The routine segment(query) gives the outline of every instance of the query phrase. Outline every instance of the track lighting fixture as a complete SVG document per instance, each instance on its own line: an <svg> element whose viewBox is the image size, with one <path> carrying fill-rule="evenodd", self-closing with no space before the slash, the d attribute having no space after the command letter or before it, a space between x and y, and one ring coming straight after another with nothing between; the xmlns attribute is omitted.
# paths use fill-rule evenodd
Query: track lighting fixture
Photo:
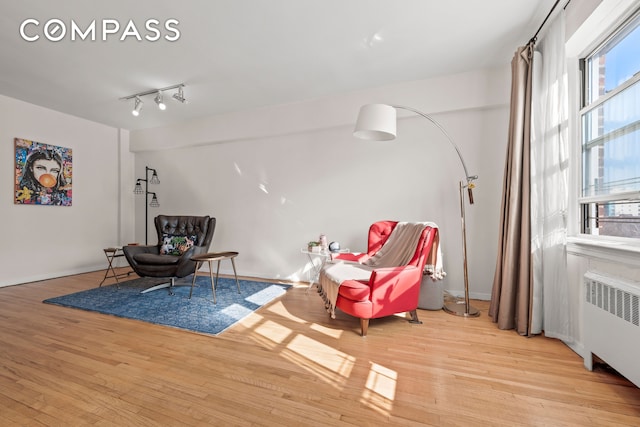
<svg viewBox="0 0 640 427"><path fill-rule="evenodd" d="M159 90L154 100L158 106L159 109L163 111L167 108L165 103L163 101L163 96L161 92Z"/></svg>
<svg viewBox="0 0 640 427"><path fill-rule="evenodd" d="M137 96L135 98L135 103L134 108L132 111L132 115L137 116L135 117L139 116L140 112L142 108L143 103L141 99Z"/></svg>
<svg viewBox="0 0 640 427"><path fill-rule="evenodd" d="M173 95L173 98L178 101L182 103L187 103L187 100L184 98L183 87L182 85L178 87L178 92Z"/></svg>
<svg viewBox="0 0 640 427"><path fill-rule="evenodd" d="M151 95L155 95L154 100L160 110L166 110L167 106L164 102L163 92L170 90L177 89L177 92L173 94L172 98L186 105L187 100L185 99L183 89L185 85L182 83L179 84L159 89L154 89L142 92L121 98L121 100L129 100L134 99L135 101L132 113L135 117L139 116L141 111L143 102L140 97Z"/></svg>

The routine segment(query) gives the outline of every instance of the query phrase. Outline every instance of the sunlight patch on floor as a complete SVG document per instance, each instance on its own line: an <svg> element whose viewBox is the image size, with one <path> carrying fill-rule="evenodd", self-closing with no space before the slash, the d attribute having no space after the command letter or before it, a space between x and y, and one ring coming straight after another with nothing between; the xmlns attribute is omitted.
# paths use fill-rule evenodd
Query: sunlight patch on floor
<svg viewBox="0 0 640 427"><path fill-rule="evenodd" d="M269 306L268 310L280 316L298 323L307 323L307 321L293 315L289 312L281 301L278 301Z"/></svg>
<svg viewBox="0 0 640 427"><path fill-rule="evenodd" d="M241 322L238 323L247 328L252 328L263 321L264 317L254 312L249 316L248 316L240 321Z"/></svg>
<svg viewBox="0 0 640 427"><path fill-rule="evenodd" d="M238 320L242 319L252 313L254 311L239 304L232 304L220 311L220 313L234 319Z"/></svg>
<svg viewBox="0 0 640 427"><path fill-rule="evenodd" d="M346 331L333 328L329 328L319 324L314 323L310 325L310 329L321 333L325 335L335 339L339 339L343 334Z"/></svg>
<svg viewBox="0 0 640 427"><path fill-rule="evenodd" d="M371 366L368 378L367 377L366 388L388 399L392 400L395 398L395 394L397 379L397 372L395 371L375 363L371 363Z"/></svg>
<svg viewBox="0 0 640 427"><path fill-rule="evenodd" d="M254 329L255 332L260 335L272 342L277 344L281 344L289 337L292 332L290 328L285 327L275 322L268 320Z"/></svg>
<svg viewBox="0 0 640 427"><path fill-rule="evenodd" d="M355 365L356 358L317 341L302 335L296 335L287 346L287 351L283 351L281 355L286 358L290 359L295 364L311 372L320 379L328 383L336 385L342 385L347 381Z"/></svg>
<svg viewBox="0 0 640 427"><path fill-rule="evenodd" d="M371 363L369 374L363 391L362 402L363 403L383 413L388 414L392 409L396 391L398 375L396 371L390 369L375 363Z"/></svg>

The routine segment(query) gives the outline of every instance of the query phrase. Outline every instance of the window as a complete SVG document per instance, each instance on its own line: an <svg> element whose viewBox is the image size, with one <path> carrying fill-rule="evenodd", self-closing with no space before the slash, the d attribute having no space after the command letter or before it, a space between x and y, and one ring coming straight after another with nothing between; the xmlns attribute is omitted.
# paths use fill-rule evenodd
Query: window
<svg viewBox="0 0 640 427"><path fill-rule="evenodd" d="M640 12L638 12L595 51L582 60L583 82L583 107L580 112L582 131L582 193L580 198L583 234L640 238Z"/></svg>

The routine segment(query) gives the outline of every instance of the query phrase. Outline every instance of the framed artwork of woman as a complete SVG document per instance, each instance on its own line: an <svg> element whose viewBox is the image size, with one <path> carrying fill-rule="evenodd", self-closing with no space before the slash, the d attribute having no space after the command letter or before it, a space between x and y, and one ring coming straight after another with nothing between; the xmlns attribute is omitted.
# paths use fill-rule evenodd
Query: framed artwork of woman
<svg viewBox="0 0 640 427"><path fill-rule="evenodd" d="M53 205L60 206L72 206L72 150L70 149L18 138L15 138L15 204Z"/></svg>

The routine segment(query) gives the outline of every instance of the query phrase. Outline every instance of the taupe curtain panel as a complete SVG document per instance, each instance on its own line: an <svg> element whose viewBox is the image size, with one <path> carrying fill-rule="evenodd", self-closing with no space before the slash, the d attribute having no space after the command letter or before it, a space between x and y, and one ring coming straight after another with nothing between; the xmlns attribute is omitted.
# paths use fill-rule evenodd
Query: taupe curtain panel
<svg viewBox="0 0 640 427"><path fill-rule="evenodd" d="M499 235L498 253L490 306L489 315L500 329L516 329L520 335L530 335L531 310L533 280L531 252L530 190L531 100L534 44L531 42L525 46L518 48L511 63L512 72L511 104L507 154L504 174Z"/></svg>

